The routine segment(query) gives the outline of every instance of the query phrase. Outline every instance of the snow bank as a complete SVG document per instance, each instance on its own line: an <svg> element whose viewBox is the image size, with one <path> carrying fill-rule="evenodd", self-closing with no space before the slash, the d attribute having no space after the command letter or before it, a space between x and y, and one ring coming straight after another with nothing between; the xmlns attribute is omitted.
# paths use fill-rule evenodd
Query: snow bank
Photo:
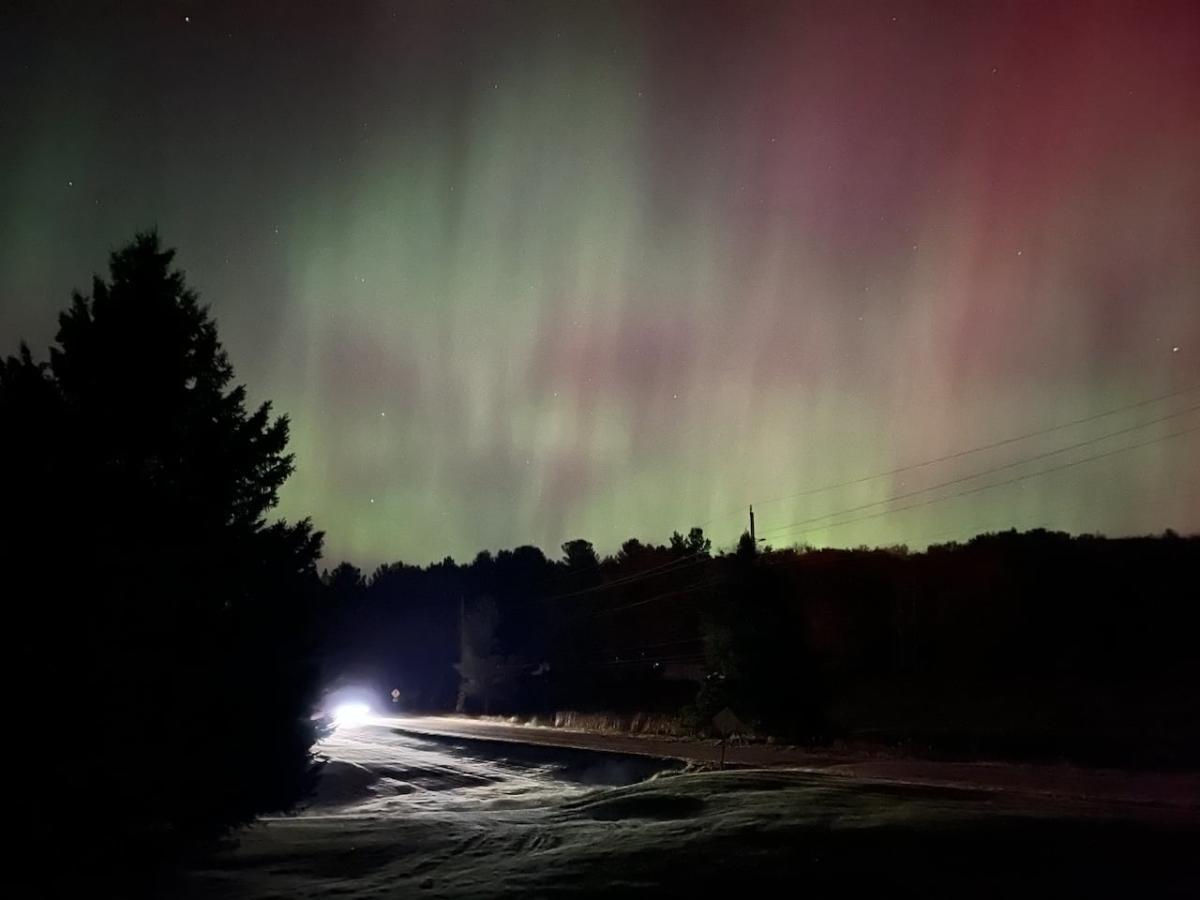
<svg viewBox="0 0 1200 900"><path fill-rule="evenodd" d="M582 780L577 751L536 748L532 756L509 748L496 758L478 744L426 741L382 728L342 735L329 745L329 781L304 816L268 821L243 833L238 847L214 858L173 895L212 898L504 897L603 896L645 892L661 897L784 886L814 896L857 895L865 889L886 896L1016 895L1033 883L1040 893L1087 896L1148 895L1148 886L1194 887L1196 828L1145 829L1071 810L1021 809L993 792L880 784L785 770L694 772L655 777L619 786L591 786Z"/></svg>

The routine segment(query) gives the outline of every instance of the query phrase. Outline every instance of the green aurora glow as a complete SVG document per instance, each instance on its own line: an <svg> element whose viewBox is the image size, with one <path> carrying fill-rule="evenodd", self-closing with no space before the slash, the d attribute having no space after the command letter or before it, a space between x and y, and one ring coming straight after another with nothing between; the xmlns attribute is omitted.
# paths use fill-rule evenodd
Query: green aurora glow
<svg viewBox="0 0 1200 900"><path fill-rule="evenodd" d="M534 4L400 6L375 3L333 23L314 13L248 15L219 5L162 5L138 18L36 18L5 43L0 224L0 332L10 353L20 335L44 347L73 286L85 287L107 249L154 222L216 315L240 379L290 417L298 470L283 494L282 515L311 515L327 535L327 557L364 563L470 557L479 549L589 537L605 552L632 535L655 540L704 522L719 545L733 542L755 502L760 532L777 544L922 544L1015 525L1117 534L1200 529L1200 445L1195 432L987 491L839 526L783 527L1054 449L1200 403L1200 391L973 456L816 494L766 501L1017 435L1200 383L1200 16L1186 4L1100 9L1088 20L1068 14L1070 5L918 5L894 22L885 5L794 4L748 16L716 5L688 18L678 6ZM1200 425L1196 412L991 477L996 481Z"/></svg>

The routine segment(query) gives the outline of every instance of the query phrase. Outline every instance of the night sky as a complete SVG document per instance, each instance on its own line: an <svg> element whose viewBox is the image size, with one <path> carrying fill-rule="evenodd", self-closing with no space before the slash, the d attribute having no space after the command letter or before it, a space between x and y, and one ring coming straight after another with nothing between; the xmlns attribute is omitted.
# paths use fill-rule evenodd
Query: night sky
<svg viewBox="0 0 1200 900"><path fill-rule="evenodd" d="M0 3L0 351L11 353L22 336L44 354L57 312L135 231L156 225L216 317L240 380L290 416L298 470L283 492L282 515L311 517L327 532L326 559L426 561L529 542L547 549L582 535L609 552L629 535L656 540L702 522L720 545L734 541L755 501L760 532L776 545L924 544L1012 526L1117 534L1200 530L1200 411L1200 293L1200 4L1143 2L745 3L223 3ZM916 469L891 470L1111 411L1111 415Z"/></svg>

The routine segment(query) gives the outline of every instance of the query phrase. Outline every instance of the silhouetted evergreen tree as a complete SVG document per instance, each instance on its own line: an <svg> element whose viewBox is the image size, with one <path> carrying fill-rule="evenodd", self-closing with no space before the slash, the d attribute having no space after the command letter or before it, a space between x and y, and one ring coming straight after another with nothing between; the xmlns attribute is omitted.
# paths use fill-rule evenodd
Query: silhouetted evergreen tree
<svg viewBox="0 0 1200 900"><path fill-rule="evenodd" d="M596 568L599 564L599 558L591 542L581 539L575 539L562 544L563 560L564 565L571 571L584 571Z"/></svg>
<svg viewBox="0 0 1200 900"><path fill-rule="evenodd" d="M692 527L686 537L677 532L673 532L669 540L669 546L672 553L677 556L707 556L711 550L711 540L705 537L703 529L698 527Z"/></svg>
<svg viewBox="0 0 1200 900"><path fill-rule="evenodd" d="M30 701L24 721L36 725L41 759L50 769L38 783L42 836L80 835L80 851L132 837L143 847L148 836L212 835L266 811L286 809L305 793L313 779L315 672L311 642L321 536L307 520L291 525L266 519L291 468L286 417L272 418L269 403L249 411L213 322L152 232L110 255L109 279L95 278L90 296L76 293L60 321L49 364L36 362L26 347L0 367L0 417L5 488L5 548L22 563L9 611L11 661L19 665L19 694Z"/></svg>
<svg viewBox="0 0 1200 900"><path fill-rule="evenodd" d="M754 559L758 553L758 549L755 544L754 540L748 532L743 532L738 541L736 548L735 554L738 559L742 561L746 561Z"/></svg>

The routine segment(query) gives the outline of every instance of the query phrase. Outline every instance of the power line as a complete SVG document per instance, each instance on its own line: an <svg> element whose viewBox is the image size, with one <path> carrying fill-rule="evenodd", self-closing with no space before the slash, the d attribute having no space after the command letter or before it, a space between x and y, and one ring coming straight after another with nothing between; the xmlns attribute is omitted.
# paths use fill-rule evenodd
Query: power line
<svg viewBox="0 0 1200 900"><path fill-rule="evenodd" d="M768 534L777 534L827 519L907 498L1009 469L1096 443L1200 410L1200 403L1182 410L1063 447L944 481L928 486L834 512L812 517L768 530Z"/></svg>
<svg viewBox="0 0 1200 900"><path fill-rule="evenodd" d="M916 503L821 526L823 528L833 528L842 526L957 498L1026 480L1144 447L1189 434L1200 430L1200 425L1192 427L1138 443L1115 449L1031 473L957 492L938 498L932 498ZM835 513L828 517L844 514L852 510L846 510L841 513ZM797 527L807 523L798 523Z"/></svg>
<svg viewBox="0 0 1200 900"><path fill-rule="evenodd" d="M1135 431L1200 410L1200 403L1191 407L1057 449L1045 452L910 491L770 529L767 534L776 537L804 526L926 493L1033 462ZM699 551L657 566L613 581L548 598L554 600L585 595L638 582L647 578L685 571L711 557ZM596 614L638 606L677 592L668 592L668 594L638 601L625 607L596 611Z"/></svg>
<svg viewBox="0 0 1200 900"><path fill-rule="evenodd" d="M758 501L760 505L846 487L1001 447L1192 393L1200 389L1200 385L1193 386L1066 422L893 469L764 501ZM769 529L766 534L777 535L810 524L956 484L1092 444L1186 414L1200 408L1199 404L1189 408L1071 445L919 489L858 506ZM705 551L697 551L645 570L594 586L547 597L547 602L586 595L638 582L658 575L685 571L712 557ZM593 571L603 566L603 560L585 569L576 570L576 574ZM727 516L720 516L702 523L702 527ZM726 514L741 513L743 506ZM648 601L637 601L636 606Z"/></svg>
<svg viewBox="0 0 1200 900"><path fill-rule="evenodd" d="M837 527L912 509L1008 485L1137 449L1200 430L1200 424L1193 427L1127 446L1107 451L1035 472L961 491L938 498L933 498L894 509L886 510L822 526L828 528ZM666 592L620 606L591 611L590 616L619 612L656 602L671 597L706 589L719 583L722 579L718 576L696 585ZM958 479L861 507L833 513L811 520L816 521L826 518L832 518L905 496L910 496L969 479ZM1081 446L1154 424L1200 408L1200 404L1190 409L1109 434L1075 446ZM1023 461L976 474L968 478L974 478L1017 465L1027 463L1051 454L1042 454ZM782 528L789 530L809 523L802 522ZM1076 448L1072 446L1054 453Z"/></svg>
<svg viewBox="0 0 1200 900"><path fill-rule="evenodd" d="M1036 513L1037 521L1030 521L1031 515L1022 516L1022 523L1016 523L1011 515L998 517L993 515L985 523L977 520L972 525L965 528L960 526L926 533L911 539L913 546L931 546L941 539L964 534L972 536L987 533L997 528L1019 528L1023 530L1031 528L1052 528L1043 512ZM1187 490L1180 494L1180 486L1175 484L1165 485L1176 499L1189 499L1200 496L1200 482L1190 482L1181 486ZM1103 494L1094 494L1081 504L1073 508L1074 513L1091 508L1110 498ZM1139 486L1133 486L1138 492L1144 489Z"/></svg>
<svg viewBox="0 0 1200 900"><path fill-rule="evenodd" d="M1041 436L1181 396L1200 390L1200 384L1176 391L1086 416L1081 418L962 450L892 469L765 500L756 501L760 506L785 500L808 496L854 485L956 459ZM699 527L703 527L741 512L745 508L745 504L702 523Z"/></svg>
<svg viewBox="0 0 1200 900"><path fill-rule="evenodd" d="M696 551L643 571L638 572L598 585L548 597L547 601L559 600L587 594L620 586L649 577L670 572L676 572L689 568L697 562L710 558L708 551ZM679 565L691 560L687 565Z"/></svg>
<svg viewBox="0 0 1200 900"><path fill-rule="evenodd" d="M721 577L715 577L698 584L666 592L616 607L605 608L591 611L589 617L598 616L604 614L618 612L646 605L670 597L706 589L715 585L721 581Z"/></svg>

